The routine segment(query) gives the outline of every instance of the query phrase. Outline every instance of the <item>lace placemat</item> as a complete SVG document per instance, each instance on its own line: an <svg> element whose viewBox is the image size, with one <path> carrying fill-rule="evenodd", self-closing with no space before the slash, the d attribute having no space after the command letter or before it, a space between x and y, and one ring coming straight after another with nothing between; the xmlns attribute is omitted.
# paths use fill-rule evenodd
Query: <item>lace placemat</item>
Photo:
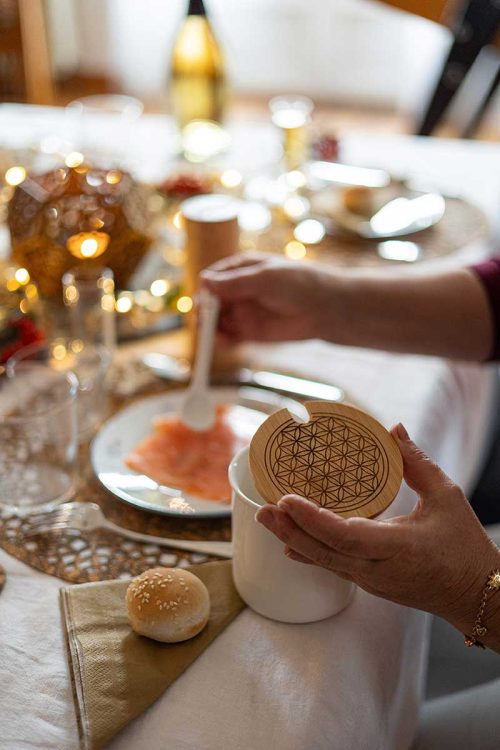
<svg viewBox="0 0 500 750"><path fill-rule="evenodd" d="M7 553L38 570L72 583L77 583L106 580L135 576L147 569L156 566L181 567L217 558L205 555L181 551L152 544L143 544L106 530L97 530L87 534L80 532L76 534L63 533L39 535L35 537L25 535L29 528L29 522L17 516L2 514L0 518L0 545ZM0 568L0 591L5 580L5 572Z"/></svg>

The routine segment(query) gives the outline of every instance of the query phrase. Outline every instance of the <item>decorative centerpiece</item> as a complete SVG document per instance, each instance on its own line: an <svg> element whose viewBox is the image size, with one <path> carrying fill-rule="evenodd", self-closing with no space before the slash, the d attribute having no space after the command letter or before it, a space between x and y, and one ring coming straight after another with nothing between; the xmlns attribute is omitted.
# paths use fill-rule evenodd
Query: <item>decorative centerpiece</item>
<svg viewBox="0 0 500 750"><path fill-rule="evenodd" d="M28 271L37 284L41 294L48 297L61 297L61 277L69 269L81 264L107 266L113 270L117 288L125 288L132 274L150 247L151 239L148 233L148 199L150 195L148 188L138 184L126 171L115 169L106 170L94 168L76 159L70 162L71 166L54 169L41 175L27 175L15 188L8 210L8 223L11 234L13 259Z"/></svg>

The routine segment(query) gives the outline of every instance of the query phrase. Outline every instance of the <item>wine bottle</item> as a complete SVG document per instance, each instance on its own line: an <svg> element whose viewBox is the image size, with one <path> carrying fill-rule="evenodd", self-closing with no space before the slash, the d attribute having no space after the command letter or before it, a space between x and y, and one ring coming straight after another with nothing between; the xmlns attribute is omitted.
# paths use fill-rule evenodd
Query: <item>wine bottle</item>
<svg viewBox="0 0 500 750"><path fill-rule="evenodd" d="M186 17L183 21L174 44L171 62L171 95L173 112L181 128L194 119L205 119L221 122L226 96L224 62L222 53L207 16L203 0L190 0Z"/></svg>

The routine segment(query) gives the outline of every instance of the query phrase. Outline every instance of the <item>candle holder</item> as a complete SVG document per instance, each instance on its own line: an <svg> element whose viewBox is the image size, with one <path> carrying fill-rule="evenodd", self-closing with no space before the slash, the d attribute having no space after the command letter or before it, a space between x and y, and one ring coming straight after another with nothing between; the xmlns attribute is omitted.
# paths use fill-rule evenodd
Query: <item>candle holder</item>
<svg viewBox="0 0 500 750"><path fill-rule="evenodd" d="M118 289L126 288L131 276L149 249L152 241L149 233L150 211L148 204L151 192L147 186L137 183L127 172L117 169L96 169L84 163L82 155L75 152L66 156L66 166L38 175L20 173L8 210L8 223L11 234L13 260L28 270L43 296L61 299L61 277L74 265L106 266L112 269Z"/></svg>

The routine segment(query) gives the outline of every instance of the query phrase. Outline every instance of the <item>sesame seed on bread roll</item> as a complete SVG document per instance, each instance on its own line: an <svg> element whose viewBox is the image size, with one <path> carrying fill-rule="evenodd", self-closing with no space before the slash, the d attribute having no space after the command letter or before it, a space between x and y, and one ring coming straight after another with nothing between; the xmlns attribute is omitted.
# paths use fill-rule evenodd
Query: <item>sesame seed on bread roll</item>
<svg viewBox="0 0 500 750"><path fill-rule="evenodd" d="M130 625L135 632L161 642L172 643L184 641L197 635L205 626L208 620L210 608L209 593L204 583L197 577L188 571L178 568L157 567L146 571L133 580L127 588L126 600Z"/></svg>

